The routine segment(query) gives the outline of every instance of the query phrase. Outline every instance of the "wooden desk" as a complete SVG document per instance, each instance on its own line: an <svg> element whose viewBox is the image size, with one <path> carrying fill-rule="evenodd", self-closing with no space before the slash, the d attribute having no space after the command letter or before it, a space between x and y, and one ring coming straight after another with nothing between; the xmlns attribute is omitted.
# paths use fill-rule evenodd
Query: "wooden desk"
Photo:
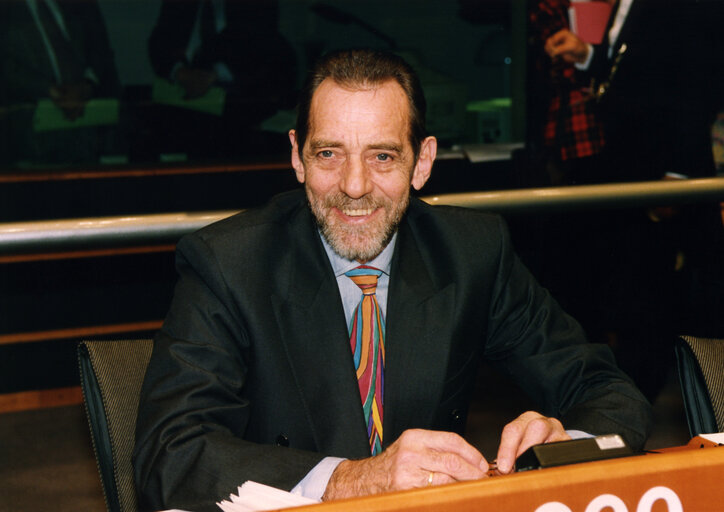
<svg viewBox="0 0 724 512"><path fill-rule="evenodd" d="M724 510L724 446L695 438L685 447L672 448L637 456L593 462L519 473L482 480L326 503L288 510L329 512L435 511L476 512L483 511L550 512L700 512Z"/></svg>

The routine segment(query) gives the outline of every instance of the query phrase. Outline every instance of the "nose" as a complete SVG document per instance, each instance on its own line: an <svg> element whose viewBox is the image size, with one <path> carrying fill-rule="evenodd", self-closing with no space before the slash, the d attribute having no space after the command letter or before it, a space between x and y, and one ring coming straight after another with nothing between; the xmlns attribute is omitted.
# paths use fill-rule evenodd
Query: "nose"
<svg viewBox="0 0 724 512"><path fill-rule="evenodd" d="M347 160L346 164L342 172L340 187L341 191L351 198L356 199L360 198L372 192L373 186L369 171L360 158L353 157Z"/></svg>

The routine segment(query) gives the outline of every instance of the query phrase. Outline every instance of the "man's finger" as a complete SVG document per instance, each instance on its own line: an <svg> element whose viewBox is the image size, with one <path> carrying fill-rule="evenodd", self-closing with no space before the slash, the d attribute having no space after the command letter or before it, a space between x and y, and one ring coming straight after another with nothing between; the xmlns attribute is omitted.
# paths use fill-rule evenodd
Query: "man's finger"
<svg viewBox="0 0 724 512"><path fill-rule="evenodd" d="M422 483L421 487L428 486L434 486L447 484L456 482L457 480L446 474L437 472L430 471L426 475Z"/></svg>
<svg viewBox="0 0 724 512"><path fill-rule="evenodd" d="M479 479L485 477L487 473L487 461L481 466L480 462L473 464L458 454L451 452L440 452L436 450L430 450L425 454L425 458L421 463L421 467L427 471L449 476L453 481L463 481Z"/></svg>
<svg viewBox="0 0 724 512"><path fill-rule="evenodd" d="M571 33L568 29L561 29L548 38L554 46L560 44L565 41L570 37Z"/></svg>
<svg viewBox="0 0 724 512"><path fill-rule="evenodd" d="M502 473L509 473L514 467L515 459L527 449L536 444L570 439L560 422L554 418L549 418L529 410L504 427L497 457L497 468Z"/></svg>
<svg viewBox="0 0 724 512"><path fill-rule="evenodd" d="M460 436L454 433L437 431L427 431L419 430L410 432L420 436L421 441L426 448L443 453L450 453L455 454L463 459L469 464L487 470L487 462L481 453L474 447L468 443Z"/></svg>
<svg viewBox="0 0 724 512"><path fill-rule="evenodd" d="M514 466L517 450L524 433L524 427L518 418L512 422L506 425L503 430L497 456L497 468L499 472L506 474L510 472Z"/></svg>
<svg viewBox="0 0 724 512"><path fill-rule="evenodd" d="M569 30L564 29L557 32L548 38L545 43L544 48L547 53L552 56L556 52L560 50L560 46L566 42L569 38Z"/></svg>
<svg viewBox="0 0 724 512"><path fill-rule="evenodd" d="M524 434L516 453L516 458L533 445L570 439L557 419L553 418L540 417L531 419L526 425Z"/></svg>

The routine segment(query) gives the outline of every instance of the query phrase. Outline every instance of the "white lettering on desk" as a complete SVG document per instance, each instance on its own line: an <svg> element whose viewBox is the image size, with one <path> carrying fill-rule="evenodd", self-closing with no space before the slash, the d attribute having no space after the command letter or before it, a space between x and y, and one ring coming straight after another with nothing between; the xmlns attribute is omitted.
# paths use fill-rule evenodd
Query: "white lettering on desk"
<svg viewBox="0 0 724 512"><path fill-rule="evenodd" d="M683 512L683 506L677 494L669 488L662 486L658 486L650 489L642 496L637 507L637 512L650 512L652 509L653 503L659 500L663 500L666 502L669 512Z"/></svg>
<svg viewBox="0 0 724 512"><path fill-rule="evenodd" d="M620 498L612 494L602 494L593 499L586 508L585 512L601 512L609 506L614 512L628 512L626 505Z"/></svg>
<svg viewBox="0 0 724 512"><path fill-rule="evenodd" d="M656 486L646 491L639 500L636 510L636 512L651 512L653 505L656 501L663 500L667 506L668 512L683 512L683 506L678 496L674 491L667 487L661 486ZM610 507L613 512L629 512L625 504L619 497L612 494L602 494L591 500L585 510L585 512L602 512ZM548 502L538 507L534 512L573 512L568 506L558 501Z"/></svg>
<svg viewBox="0 0 724 512"><path fill-rule="evenodd" d="M534 512L572 512L571 509L564 504L559 502L548 502L538 507Z"/></svg>

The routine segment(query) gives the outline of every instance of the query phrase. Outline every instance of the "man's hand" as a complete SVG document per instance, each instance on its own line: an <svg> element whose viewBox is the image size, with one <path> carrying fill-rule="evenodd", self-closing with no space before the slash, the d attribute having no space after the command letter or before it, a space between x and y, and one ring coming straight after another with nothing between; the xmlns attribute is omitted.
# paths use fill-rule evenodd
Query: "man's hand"
<svg viewBox="0 0 724 512"><path fill-rule="evenodd" d="M79 83L50 86L49 95L54 104L61 109L65 117L70 120L75 120L83 115L86 104L92 95L93 87L89 82L84 81Z"/></svg>
<svg viewBox="0 0 724 512"><path fill-rule="evenodd" d="M367 495L389 491L399 490L484 478L488 469L488 463L480 452L455 433L424 430L407 430L381 454L370 458L355 461L349 460L341 462L332 475L326 489L323 499L328 500Z"/></svg>
<svg viewBox="0 0 724 512"><path fill-rule="evenodd" d="M554 418L546 417L536 412L529 411L524 413L504 427L497 457L497 471L505 475L513 470L516 458L530 447L536 444L568 440L570 436L566 433L560 421Z"/></svg>
<svg viewBox="0 0 724 512"><path fill-rule="evenodd" d="M547 54L553 59L560 58L569 63L581 63L586 61L589 51L588 45L569 30L563 29L550 36L546 41L544 47Z"/></svg>
<svg viewBox="0 0 724 512"><path fill-rule="evenodd" d="M183 66L176 71L175 78L178 84L184 89L185 93L184 99L195 99L205 95L217 79L216 72L200 69L190 68Z"/></svg>

